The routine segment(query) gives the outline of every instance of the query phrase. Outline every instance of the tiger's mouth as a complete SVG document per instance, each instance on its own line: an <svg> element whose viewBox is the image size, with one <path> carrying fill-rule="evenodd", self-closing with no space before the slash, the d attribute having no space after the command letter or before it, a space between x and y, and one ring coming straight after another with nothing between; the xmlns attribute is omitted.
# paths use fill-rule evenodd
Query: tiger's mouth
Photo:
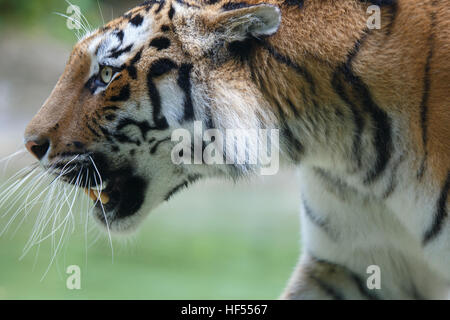
<svg viewBox="0 0 450 320"><path fill-rule="evenodd" d="M147 184L143 178L133 175L120 175L105 180L103 189L97 188L85 188L85 191L93 201L95 206L95 213L98 220L105 224L109 224L116 220L124 219L134 215L140 210L145 200L146 188Z"/></svg>
<svg viewBox="0 0 450 320"><path fill-rule="evenodd" d="M96 155L94 160L94 156L92 155L71 163L69 168L67 164L61 166L66 169L59 173L60 177L64 182L81 188L90 197L93 202L94 208L93 213L96 219L106 226L110 227L113 223L135 215L140 210L144 203L147 189L147 182L144 178L137 174L131 165L123 165L119 168L115 169L111 169L104 157Z"/></svg>
<svg viewBox="0 0 450 320"><path fill-rule="evenodd" d="M94 189L84 188L85 193L91 198L94 202L99 201L104 205L105 205L110 201L110 197L109 196L104 189Z"/></svg>

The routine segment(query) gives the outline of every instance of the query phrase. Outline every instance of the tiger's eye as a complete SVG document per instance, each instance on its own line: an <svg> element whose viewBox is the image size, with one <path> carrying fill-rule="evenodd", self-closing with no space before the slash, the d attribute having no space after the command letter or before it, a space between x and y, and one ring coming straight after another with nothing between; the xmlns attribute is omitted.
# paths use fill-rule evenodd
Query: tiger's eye
<svg viewBox="0 0 450 320"><path fill-rule="evenodd" d="M106 66L104 67L103 67L100 74L101 78L102 81L106 84L108 84L111 80L113 75L113 71L111 67Z"/></svg>

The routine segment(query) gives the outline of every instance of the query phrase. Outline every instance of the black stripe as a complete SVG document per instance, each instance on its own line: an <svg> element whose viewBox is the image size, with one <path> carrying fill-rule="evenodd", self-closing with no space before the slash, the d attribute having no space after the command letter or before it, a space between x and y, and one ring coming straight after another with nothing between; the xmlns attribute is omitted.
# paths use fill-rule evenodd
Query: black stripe
<svg viewBox="0 0 450 320"><path fill-rule="evenodd" d="M386 113L375 104L372 99L369 90L366 91L362 89L363 87L359 87L363 93L363 104L369 108L369 111L375 124L375 147L377 151L375 164L366 177L363 183L369 184L375 182L377 179L386 168L391 156L392 146L391 135L391 123L389 118ZM364 88L366 88L365 83Z"/></svg>
<svg viewBox="0 0 450 320"><path fill-rule="evenodd" d="M205 115L204 124L206 128L206 130L210 129L214 129L215 128L215 124L212 115L211 107L209 106L205 108Z"/></svg>
<svg viewBox="0 0 450 320"><path fill-rule="evenodd" d="M123 30L119 30L115 32L114 35L118 37L119 41L122 43L124 38L124 34Z"/></svg>
<svg viewBox="0 0 450 320"><path fill-rule="evenodd" d="M137 70L135 66L135 65L141 58L142 53L143 49L140 49L136 54L131 60L129 66L127 67L126 68L131 78L135 80L137 79Z"/></svg>
<svg viewBox="0 0 450 320"><path fill-rule="evenodd" d="M149 95L153 108L153 120L155 125L158 129L163 130L168 128L168 124L166 118L161 115L161 98L158 90L153 80L153 77L157 77L162 75L168 72L177 67L174 61L164 58L155 62L150 66L149 71L147 75L147 84Z"/></svg>
<svg viewBox="0 0 450 320"><path fill-rule="evenodd" d="M450 188L450 171L449 171L445 182L443 186L437 203L437 207L433 222L430 228L425 233L423 241L423 245L426 245L436 237L442 229L443 224L448 215L447 210L447 203L448 195Z"/></svg>
<svg viewBox="0 0 450 320"><path fill-rule="evenodd" d="M107 128L100 126L99 127L99 128L101 131L104 137L106 138L108 142L112 143L114 142L111 136L111 134Z"/></svg>
<svg viewBox="0 0 450 320"><path fill-rule="evenodd" d="M137 78L137 70L135 66L131 65L129 66L128 66L126 70L127 70L128 73L133 80L136 80Z"/></svg>
<svg viewBox="0 0 450 320"><path fill-rule="evenodd" d="M277 100L271 95L271 91L269 91L266 87L263 79L257 75L255 71L257 70L252 63L249 64L251 71L251 78L254 83L259 87L265 96L270 97L277 108L280 118L280 130L282 137L285 137L287 142L288 146L289 157L295 162L299 162L302 153L304 149L302 144L294 135L287 123L284 112L281 106Z"/></svg>
<svg viewBox="0 0 450 320"><path fill-rule="evenodd" d="M366 298L370 300L377 300L379 299L377 295L372 292L368 290L366 283L363 278L348 269L347 269L350 274L351 278L356 285L360 293Z"/></svg>
<svg viewBox="0 0 450 320"><path fill-rule="evenodd" d="M152 78L154 77L158 77L176 68L177 68L177 64L172 60L167 58L163 58L154 62L150 67L148 76Z"/></svg>
<svg viewBox="0 0 450 320"><path fill-rule="evenodd" d="M159 13L164 7L165 3L165 0L160 0L158 9L155 11L155 14Z"/></svg>
<svg viewBox="0 0 450 320"><path fill-rule="evenodd" d="M427 150L425 150L424 155L422 158L419 169L418 168L417 175L417 179L421 180L425 172L425 170L427 166L427 162L428 154Z"/></svg>
<svg viewBox="0 0 450 320"><path fill-rule="evenodd" d="M253 38L249 38L242 41L234 41L228 44L227 48L230 53L231 56L236 58L240 61L243 62L251 57L251 55L255 47L255 41Z"/></svg>
<svg viewBox="0 0 450 320"><path fill-rule="evenodd" d="M85 147L85 146L82 142L78 141L74 141L72 142L75 148L80 149L84 149Z"/></svg>
<svg viewBox="0 0 450 320"><path fill-rule="evenodd" d="M135 56L131 59L130 64L130 65L134 65L140 61L143 49L142 49L138 51Z"/></svg>
<svg viewBox="0 0 450 320"><path fill-rule="evenodd" d="M324 230L325 233L331 238L335 240L337 237L335 233L331 230L329 224L325 219L321 217L316 215L306 201L304 199L303 204L305 211L306 216L310 219L310 221L318 227Z"/></svg>
<svg viewBox="0 0 450 320"><path fill-rule="evenodd" d="M287 123L285 118L284 116L284 112L282 111L280 106L278 105L279 112L281 119L281 125L280 129L282 136L286 139L288 147L289 157L296 163L300 161L302 152L303 152L304 148L301 142L297 139Z"/></svg>
<svg viewBox="0 0 450 320"><path fill-rule="evenodd" d="M253 6L249 4L244 2L229 2L222 5L222 9L225 11L229 11L244 8Z"/></svg>
<svg viewBox="0 0 450 320"><path fill-rule="evenodd" d="M107 107L103 107L102 110L106 112L107 111L117 111L119 108L116 106L105 106Z"/></svg>
<svg viewBox="0 0 450 320"><path fill-rule="evenodd" d="M387 189L385 191L382 196L386 200L394 191L398 183L397 178L397 172L400 165L403 162L405 158L404 154L402 154L395 163L392 167L391 175Z"/></svg>
<svg viewBox="0 0 450 320"><path fill-rule="evenodd" d="M101 27L100 31L101 33L105 33L107 31L111 29L111 27L109 26L104 26L102 27Z"/></svg>
<svg viewBox="0 0 450 320"><path fill-rule="evenodd" d="M155 4L158 4L159 6L155 13L157 13L161 10L165 3L165 0L148 0L150 1L146 1L140 6L145 6L146 13L147 12L148 12L152 9Z"/></svg>
<svg viewBox="0 0 450 320"><path fill-rule="evenodd" d="M395 22L397 17L398 9L399 6L397 1L393 1L395 2L391 5L390 12L391 17L390 18L391 20L389 24L386 29L386 35L388 36L392 34L392 31L394 27Z"/></svg>
<svg viewBox="0 0 450 320"><path fill-rule="evenodd" d="M423 146L424 154L419 170L417 174L418 179L421 179L423 176L425 171L428 154L427 146L428 140L428 106L431 83L430 74L431 65L431 61L433 57L433 50L434 36L433 31L435 24L435 14L436 13L432 12L431 17L431 27L430 34L428 38L428 42L429 50L424 68L423 91L420 107L420 117L422 133L422 142Z"/></svg>
<svg viewBox="0 0 450 320"><path fill-rule="evenodd" d="M152 7L154 4L158 4L159 2L159 0L146 0L148 1L144 1L140 6L148 7Z"/></svg>
<svg viewBox="0 0 450 320"><path fill-rule="evenodd" d="M95 126L99 126L97 119L98 118L92 117L91 116L90 120Z"/></svg>
<svg viewBox="0 0 450 320"><path fill-rule="evenodd" d="M168 192L164 198L166 202L167 201L174 195L174 194L183 189L188 187L191 184L199 180L202 176L199 174L192 174L187 176L186 180L181 183Z"/></svg>
<svg viewBox="0 0 450 320"><path fill-rule="evenodd" d="M121 143L125 143L134 144L138 146L142 145L141 144L141 141L137 140L134 140L128 136L124 134L120 133L115 133L111 136L119 142Z"/></svg>
<svg viewBox="0 0 450 320"><path fill-rule="evenodd" d="M367 289L366 284L363 278L361 277L356 273L346 267L345 266L328 261L321 258L317 258L317 257L310 254L311 258L317 262L320 263L326 264L333 268L340 269L345 273L348 278L354 282L360 293L362 295L367 299L372 300L377 300L380 298L374 293Z"/></svg>
<svg viewBox="0 0 450 320"><path fill-rule="evenodd" d="M346 201L348 194L354 191L347 184L337 177L334 176L330 173L321 168L315 167L314 171L316 174L322 181L325 185L327 190L335 195L342 200Z"/></svg>
<svg viewBox="0 0 450 320"><path fill-rule="evenodd" d="M286 0L282 3L287 5L290 6L296 6L300 9L302 9L304 6L304 0Z"/></svg>
<svg viewBox="0 0 450 320"><path fill-rule="evenodd" d="M188 187L189 183L188 181L185 181L178 185L168 192L164 198L165 201L168 201L174 194L183 189Z"/></svg>
<svg viewBox="0 0 450 320"><path fill-rule="evenodd" d="M97 120L100 120L102 117L99 112L99 110L96 110L95 113L95 117L93 117L93 121L94 119L96 123Z"/></svg>
<svg viewBox="0 0 450 320"><path fill-rule="evenodd" d="M297 109L297 108L289 98L287 98L286 101L288 105L293 113L293 114L296 118L300 118L300 115Z"/></svg>
<svg viewBox="0 0 450 320"><path fill-rule="evenodd" d="M157 150L161 143L162 144L164 142L171 141L171 137L168 137L158 141L151 147L150 152L152 154L156 153Z"/></svg>
<svg viewBox="0 0 450 320"><path fill-rule="evenodd" d="M397 3L397 0L358 0L363 3L367 3L380 6L388 6L393 5Z"/></svg>
<svg viewBox="0 0 450 320"><path fill-rule="evenodd" d="M278 61L283 64L293 69L305 79L309 85L312 93L315 94L316 90L315 89L315 85L313 77L305 67L299 65L293 61L287 56L285 56L281 54L265 40L261 40L260 43L270 54L273 57Z"/></svg>
<svg viewBox="0 0 450 320"><path fill-rule="evenodd" d="M113 121L118 117L114 114L107 114L106 116L105 114L105 119L112 122Z"/></svg>
<svg viewBox="0 0 450 320"><path fill-rule="evenodd" d="M97 137L101 137L101 136L87 121L86 126L88 129L89 130L90 130L92 134L95 134L93 135Z"/></svg>
<svg viewBox="0 0 450 320"><path fill-rule="evenodd" d="M202 179L202 175L198 174L190 174L189 176L188 174L187 180L190 184L195 182L199 180L201 177Z"/></svg>
<svg viewBox="0 0 450 320"><path fill-rule="evenodd" d="M170 9L168 13L168 16L170 20L172 20L175 13L175 11L172 5L171 5Z"/></svg>
<svg viewBox="0 0 450 320"><path fill-rule="evenodd" d="M359 52L361 45L368 35L367 31L361 39L356 42L354 47L347 57L347 61L337 69L342 72L348 84L352 87L353 95L359 101L366 112L370 115L372 120L374 123L374 144L376 151L375 163L368 173L364 180L365 185L375 182L377 179L386 168L390 158L392 149L391 131L392 131L389 117L374 101L369 89L359 76L357 76L353 73L352 66L353 60Z"/></svg>
<svg viewBox="0 0 450 320"><path fill-rule="evenodd" d="M138 14L134 16L129 22L130 23L136 27L140 26L142 23L144 19L140 14Z"/></svg>
<svg viewBox="0 0 450 320"><path fill-rule="evenodd" d="M116 131L119 131L128 126L135 126L140 130L143 140L146 140L146 136L149 131L151 130L155 130L158 128L150 126L150 124L146 121L137 121L133 119L129 118L125 118L120 120L116 127Z"/></svg>
<svg viewBox="0 0 450 320"><path fill-rule="evenodd" d="M289 157L295 162L299 162L301 153L303 152L304 148L301 142L296 138L294 134L291 130L287 122L284 111L279 103L274 98L274 103L276 104L280 118L280 126L281 124L280 131L282 136L286 138L288 146Z"/></svg>
<svg viewBox="0 0 450 320"><path fill-rule="evenodd" d="M183 118L186 122L194 119L194 111L191 94L191 82L190 75L192 68L192 64L182 64L180 67L177 82L180 87L185 93L184 108L184 114Z"/></svg>
<svg viewBox="0 0 450 320"><path fill-rule="evenodd" d="M114 143L113 138L119 142L124 143L130 143L139 146L142 144L139 140L134 140L127 136L127 135L120 133L114 133L110 132L108 128L102 126L98 126L102 132L104 136L110 143Z"/></svg>
<svg viewBox="0 0 450 320"><path fill-rule="evenodd" d="M201 8L201 7L192 3L186 2L183 0L174 0L178 3L186 6L189 7Z"/></svg>
<svg viewBox="0 0 450 320"><path fill-rule="evenodd" d="M111 58L117 59L120 56L125 53L130 52L133 46L133 44L131 44L129 45L123 49L117 49L117 48L112 50L109 56Z"/></svg>
<svg viewBox="0 0 450 320"><path fill-rule="evenodd" d="M420 113L420 117L422 133L422 142L424 154L420 169L418 173L418 178L422 178L425 170L427 156L428 156L427 144L428 140L428 105L430 86L430 63L432 56L432 48L430 48L429 55L428 53L424 72L424 76L423 93L420 108L421 112Z"/></svg>
<svg viewBox="0 0 450 320"><path fill-rule="evenodd" d="M334 288L329 284L317 277L313 275L309 275L310 278L317 283L318 286L328 295L333 299L336 300L344 300L344 296L340 291L335 288Z"/></svg>
<svg viewBox="0 0 450 320"><path fill-rule="evenodd" d="M110 99L110 101L114 102L123 101L127 101L130 97L130 87L128 83L127 85L126 85L122 87L120 92L119 95L113 96Z"/></svg>
<svg viewBox="0 0 450 320"><path fill-rule="evenodd" d="M285 124L285 125L281 127L281 133L286 137L288 144L288 149L290 158L295 162L299 162L301 158L301 154L303 151L303 146L300 141L297 140L297 139L292 132L287 124Z"/></svg>
<svg viewBox="0 0 450 320"><path fill-rule="evenodd" d="M169 38L164 37L158 37L156 38L155 38L151 41L149 46L157 48L158 51L165 49L169 47L171 43Z"/></svg>
<svg viewBox="0 0 450 320"><path fill-rule="evenodd" d="M161 130L167 129L169 126L165 117L160 115L161 111L161 99L158 91L151 77L148 77L147 81L147 85L149 93L149 96L152 104L153 110L153 121L156 127Z"/></svg>
<svg viewBox="0 0 450 320"><path fill-rule="evenodd" d="M364 128L365 123L364 119L360 114L357 107L351 100L348 96L344 88L343 79L342 81L341 71L338 70L333 76L332 85L335 91L341 99L349 108L352 113L355 128L353 137L352 150L352 156L354 157L359 169L362 165L361 143L361 139Z"/></svg>

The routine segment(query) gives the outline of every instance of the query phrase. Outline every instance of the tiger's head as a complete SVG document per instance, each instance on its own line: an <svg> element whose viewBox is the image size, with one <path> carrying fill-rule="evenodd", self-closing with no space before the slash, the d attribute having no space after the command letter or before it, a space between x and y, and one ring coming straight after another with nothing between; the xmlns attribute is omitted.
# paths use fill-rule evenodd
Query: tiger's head
<svg viewBox="0 0 450 320"><path fill-rule="evenodd" d="M205 7L180 1L155 0L147 2L81 39L74 48L64 71L48 99L26 129L25 142L27 149L39 160L41 165L66 181L85 189L95 202L94 215L100 223L117 232L134 228L150 210L169 198L177 191L204 176L221 175L239 175L239 168L226 166L179 165L173 163L171 155L174 144L171 140L173 129L182 128L192 131L194 120L201 120L205 128L219 128L260 127L262 123L270 124L271 115L257 113L266 102L249 78L249 73L241 67L244 52L240 46L249 38L260 38L274 34L280 25L280 11L276 6L263 4L250 6L235 4L225 6L217 4Z"/></svg>

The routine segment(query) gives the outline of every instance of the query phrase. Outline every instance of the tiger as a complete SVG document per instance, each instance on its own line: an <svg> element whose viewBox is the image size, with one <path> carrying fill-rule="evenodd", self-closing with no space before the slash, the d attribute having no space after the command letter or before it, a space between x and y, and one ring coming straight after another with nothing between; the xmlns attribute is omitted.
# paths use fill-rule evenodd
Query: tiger
<svg viewBox="0 0 450 320"><path fill-rule="evenodd" d="M205 130L215 129L222 133L228 128L256 129L269 128L279 131L279 155L283 166L298 171L302 248L298 264L279 299L447 299L450 286L450 220L448 216L450 179L450 2L445 0L264 0L149 0L85 36L75 45L64 71L49 97L26 128L25 147L46 168L50 168L69 184L84 171L79 185L95 202L93 215L99 225L118 234L134 231L150 211L196 181L209 177L228 178L236 181L257 175L260 164L176 164L171 160L175 143L170 134L180 128L192 133L195 122L200 122ZM381 28L373 28L367 23L373 8L378 9ZM236 146L254 154L257 143ZM372 277L371 269L378 272L378 280Z"/></svg>

